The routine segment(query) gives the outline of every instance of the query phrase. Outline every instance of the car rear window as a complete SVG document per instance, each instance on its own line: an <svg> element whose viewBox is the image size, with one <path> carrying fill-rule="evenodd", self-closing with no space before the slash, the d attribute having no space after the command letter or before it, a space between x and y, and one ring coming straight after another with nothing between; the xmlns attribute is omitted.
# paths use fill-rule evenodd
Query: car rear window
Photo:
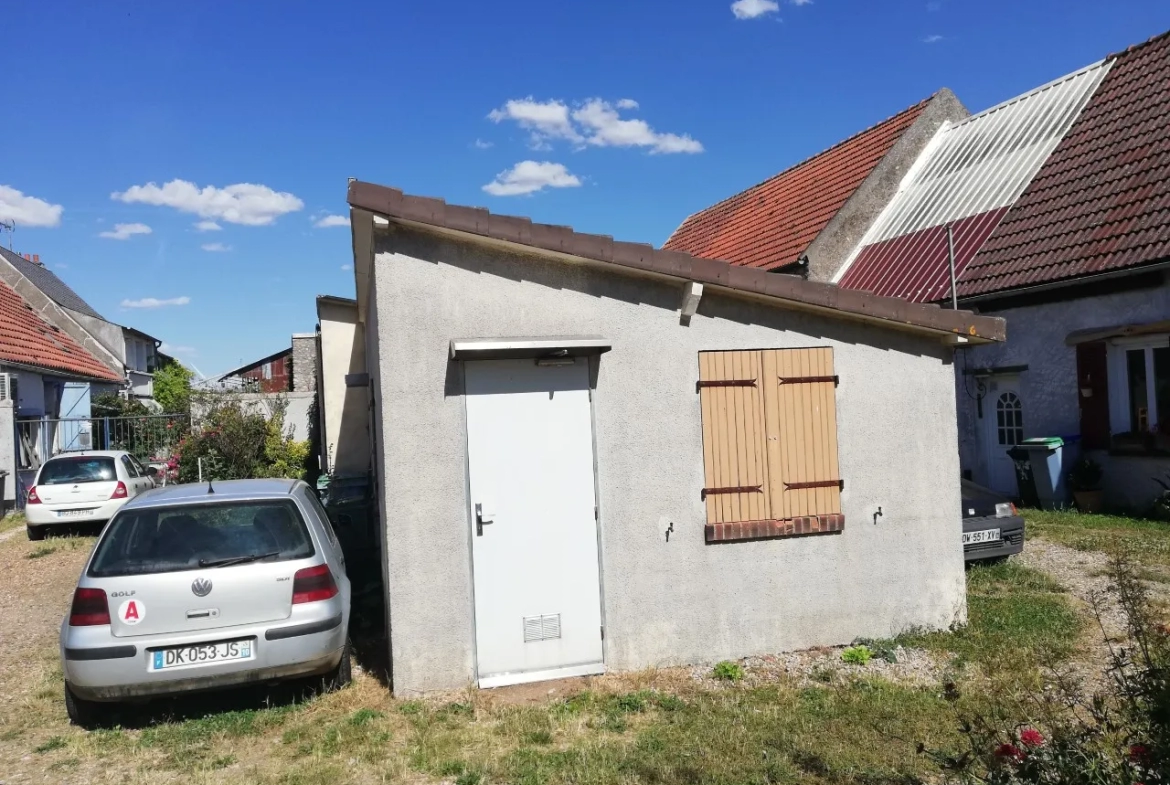
<svg viewBox="0 0 1170 785"><path fill-rule="evenodd" d="M263 501L173 506L122 510L110 523L96 549L89 572L93 578L181 571L228 565L217 563L240 559L272 562L307 558L315 553L312 541L299 510L290 500Z"/></svg>
<svg viewBox="0 0 1170 785"><path fill-rule="evenodd" d="M37 481L38 485L71 484L94 482L110 482L117 479L114 460L110 457L94 456L76 456L78 457L55 458L43 464Z"/></svg>

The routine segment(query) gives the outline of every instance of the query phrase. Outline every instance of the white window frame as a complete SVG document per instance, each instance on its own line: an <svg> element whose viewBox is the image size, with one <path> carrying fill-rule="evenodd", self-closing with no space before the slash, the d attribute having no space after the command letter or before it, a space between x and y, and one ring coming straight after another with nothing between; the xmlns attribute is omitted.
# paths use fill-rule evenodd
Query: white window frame
<svg viewBox="0 0 1170 785"><path fill-rule="evenodd" d="M1128 378L1127 352L1139 349L1144 350L1146 369L1146 390L1148 406L1148 427L1152 429L1158 426L1160 414L1158 410L1155 388L1153 349L1170 347L1170 333L1111 339L1107 345L1107 358L1111 435L1131 432L1129 405L1130 394ZM1164 414L1170 419L1170 411Z"/></svg>

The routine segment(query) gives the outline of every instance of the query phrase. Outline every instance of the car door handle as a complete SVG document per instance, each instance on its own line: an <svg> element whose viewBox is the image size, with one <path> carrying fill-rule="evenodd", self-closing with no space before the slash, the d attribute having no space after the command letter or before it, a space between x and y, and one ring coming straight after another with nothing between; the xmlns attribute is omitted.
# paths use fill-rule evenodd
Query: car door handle
<svg viewBox="0 0 1170 785"><path fill-rule="evenodd" d="M483 526L494 523L494 514L490 512L484 512L482 503L475 503L475 512L477 531L477 536L483 536Z"/></svg>

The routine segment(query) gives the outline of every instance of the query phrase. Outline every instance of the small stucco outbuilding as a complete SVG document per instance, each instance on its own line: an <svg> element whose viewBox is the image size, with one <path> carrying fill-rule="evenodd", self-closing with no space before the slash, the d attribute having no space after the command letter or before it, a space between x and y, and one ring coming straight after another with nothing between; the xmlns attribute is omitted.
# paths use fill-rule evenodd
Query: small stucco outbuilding
<svg viewBox="0 0 1170 785"><path fill-rule="evenodd" d="M361 182L350 182L358 324L364 335L376 504L381 527L394 691L398 694L702 662L892 635L911 628L941 628L966 618L953 366L955 348L1004 339L1003 321L874 295L444 203Z"/></svg>

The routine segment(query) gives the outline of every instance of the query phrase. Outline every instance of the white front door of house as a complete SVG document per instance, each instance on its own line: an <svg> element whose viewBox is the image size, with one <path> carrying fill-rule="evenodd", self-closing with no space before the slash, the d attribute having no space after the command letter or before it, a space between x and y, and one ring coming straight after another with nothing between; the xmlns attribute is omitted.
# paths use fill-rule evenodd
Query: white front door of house
<svg viewBox="0 0 1170 785"><path fill-rule="evenodd" d="M466 362L465 371L477 671L481 688L603 672L599 557L588 358L577 358L570 364L538 364L532 359Z"/></svg>
<svg viewBox="0 0 1170 785"><path fill-rule="evenodd" d="M1013 497L1018 494L1014 463L1006 452L1023 440L1023 407L1018 376L996 376L986 380L987 392L983 401L983 437L987 458L989 486L995 490Z"/></svg>

